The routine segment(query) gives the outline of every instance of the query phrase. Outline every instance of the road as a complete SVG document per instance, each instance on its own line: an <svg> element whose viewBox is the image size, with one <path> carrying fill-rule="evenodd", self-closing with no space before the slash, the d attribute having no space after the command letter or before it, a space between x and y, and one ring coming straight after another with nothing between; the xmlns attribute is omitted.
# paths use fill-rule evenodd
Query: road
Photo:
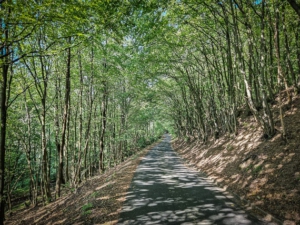
<svg viewBox="0 0 300 225"><path fill-rule="evenodd" d="M197 172L187 168L170 146L170 135L165 135L165 139L155 147L149 151L138 167L136 171L130 187L128 191L118 224L185 224L183 225L196 224L207 225L216 224L235 225L264 224L257 219L249 215L244 211L236 206L230 199L231 197L225 194L221 189L217 187L208 179Z"/></svg>

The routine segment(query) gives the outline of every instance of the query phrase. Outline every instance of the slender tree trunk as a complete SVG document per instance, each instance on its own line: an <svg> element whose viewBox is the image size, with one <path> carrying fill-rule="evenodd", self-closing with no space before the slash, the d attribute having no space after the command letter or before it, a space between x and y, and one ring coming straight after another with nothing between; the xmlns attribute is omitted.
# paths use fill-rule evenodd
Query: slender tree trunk
<svg viewBox="0 0 300 225"><path fill-rule="evenodd" d="M41 123L42 141L42 169L43 183L43 187L47 203L51 202L50 181L48 170L48 154L47 149L46 130L46 123L45 118L46 104L45 99L42 99L42 106Z"/></svg>
<svg viewBox="0 0 300 225"><path fill-rule="evenodd" d="M286 26L287 26L286 19L286 11L284 5L283 8L282 13L283 23L283 27L284 39L286 54L286 58L285 56L287 67L291 76L292 83L297 93L297 91L298 87L296 75L292 64L291 59L290 52L291 54L287 29ZM287 104L291 104L292 98L290 94L289 95L289 103Z"/></svg>
<svg viewBox="0 0 300 225"><path fill-rule="evenodd" d="M105 170L104 165L104 157L105 139L106 128L107 118L107 110L108 92L107 81L104 81L102 82L103 86L103 94L101 106L101 121L100 140L100 144L99 163L99 168L100 172L103 172Z"/></svg>
<svg viewBox="0 0 300 225"><path fill-rule="evenodd" d="M261 91L261 95L263 110L263 118L262 116L264 130L266 137L270 138L274 135L275 131L274 129L274 125L273 116L267 101L267 97L265 89L266 89L265 78L265 63L266 55L265 48L266 50L265 41L265 0L263 0L261 4L262 5L261 26L261 30L260 51L260 74L258 77L258 82L260 86Z"/></svg>
<svg viewBox="0 0 300 225"><path fill-rule="evenodd" d="M83 91L84 87L83 80L83 74L82 63L81 52L78 52L78 63L79 67L80 83L80 90L78 98L79 98L79 103L78 101L79 107L79 128L78 147L78 160L76 172L77 176L76 178L80 183L81 181L81 162L82 154L83 136L83 95Z"/></svg>
<svg viewBox="0 0 300 225"><path fill-rule="evenodd" d="M89 110L87 111L89 111L87 119L88 119L87 123L87 127L85 133L85 145L83 151L84 165L83 167L86 172L83 174L85 174L84 176L86 179L88 174L87 172L88 168L87 167L87 156L89 145L91 133L91 124L93 108L93 98L94 97L90 96ZM90 94L91 95L92 95L91 91Z"/></svg>
<svg viewBox="0 0 300 225"><path fill-rule="evenodd" d="M298 71L298 75L297 82L300 81L300 45L299 41L296 41L296 51L297 59ZM299 19L296 27L295 30L295 40L299 40L300 38L300 21ZM298 86L298 83L297 84ZM298 91L299 93L299 90Z"/></svg>
<svg viewBox="0 0 300 225"><path fill-rule="evenodd" d="M9 67L8 60L4 59L4 62L2 62L2 69L1 90L1 100L0 98L1 104L1 116L0 147L0 225L4 225L5 211L5 198L4 193L5 183L4 179L5 175L5 164L6 142L6 138L7 116L7 91L8 71ZM8 52L8 47L4 47L5 51ZM6 31L6 35L7 37L7 33Z"/></svg>
<svg viewBox="0 0 300 225"><path fill-rule="evenodd" d="M60 94L59 96L60 90L60 79L59 76L56 80L55 87L56 92L55 107L55 119L54 123L55 127L55 140L56 150L58 153L61 145L60 140L60 127L59 122L60 124L59 113L60 115L59 108L59 100Z"/></svg>
<svg viewBox="0 0 300 225"><path fill-rule="evenodd" d="M226 69L228 77L227 80L227 88L226 86L228 98L229 103L227 112L225 116L227 117L226 122L229 132L237 134L236 115L236 90L235 92L236 79L234 75L233 61L232 52L232 42L230 34L231 34L229 19L229 16L225 4L219 4L219 6L221 6L223 14L223 18L225 23L225 28L226 48Z"/></svg>
<svg viewBox="0 0 300 225"><path fill-rule="evenodd" d="M65 85L65 96L64 111L62 129L61 143L60 148L58 153L59 159L58 167L57 171L56 188L56 197L60 197L61 193L60 192L61 188L61 184L64 183L63 173L64 153L66 141L66 137L67 131L68 130L67 123L69 115L70 99L70 91L71 85L70 87L71 80L70 82L71 76L71 47L67 47L67 67ZM69 38L68 42L70 45L71 41L71 38Z"/></svg>
<svg viewBox="0 0 300 225"><path fill-rule="evenodd" d="M276 12L274 28L275 32L274 38L275 40L275 46L277 62L278 78L278 84L280 88L282 86L282 82L284 78L284 77L280 61L280 48L279 29L279 9L277 3L276 5L275 14ZM286 141L286 133L285 126L283 118L283 114L282 99L282 92L280 89L278 97L279 101L280 117L282 133L282 139Z"/></svg>
<svg viewBox="0 0 300 225"><path fill-rule="evenodd" d="M27 144L24 143L25 147L27 163L28 164L30 179L30 198L31 204L34 208L37 204L37 187L34 176L34 171L31 164L31 151L32 147L31 138L31 116L28 108L26 94L26 90L24 93L24 100L26 112L27 120L27 133L29 136ZM26 141L24 138L24 142Z"/></svg>
<svg viewBox="0 0 300 225"><path fill-rule="evenodd" d="M69 181L69 148L70 132L70 116L68 116L67 125L68 130L67 128L67 130L66 139L64 155L66 163L65 168L65 179L62 181L65 183ZM69 108L68 111L69 109L68 115L71 115L71 107L69 107Z"/></svg>
<svg viewBox="0 0 300 225"><path fill-rule="evenodd" d="M2 75L0 81L0 108L1 115L0 116L1 123L0 132L0 225L4 225L5 215L5 198L4 194L5 184L5 163L6 143L6 139L7 117L7 94L8 82L9 60L9 49L8 45L9 33L8 29L6 27L5 20L1 18L1 29L4 30L4 41L1 48L1 54L6 55L6 56L2 58L0 62ZM8 14L10 14L12 10L8 9ZM5 11L4 7L2 11Z"/></svg>
<svg viewBox="0 0 300 225"><path fill-rule="evenodd" d="M90 151L88 151L89 144L91 135L91 124L93 108L93 104L95 96L94 95L93 90L94 72L94 51L92 47L91 52L91 73L89 85L89 92L87 100L87 104L89 108L88 111L89 111L87 119L88 119L86 131L85 136L85 141L86 139L84 150L84 169L86 170L85 174L85 178L87 178L88 172L87 160L88 152L90 155Z"/></svg>

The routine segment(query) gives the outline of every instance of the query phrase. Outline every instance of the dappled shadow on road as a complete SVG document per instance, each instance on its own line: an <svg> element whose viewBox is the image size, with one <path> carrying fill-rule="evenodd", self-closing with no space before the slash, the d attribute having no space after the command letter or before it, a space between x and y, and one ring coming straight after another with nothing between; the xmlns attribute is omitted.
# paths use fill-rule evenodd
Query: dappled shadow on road
<svg viewBox="0 0 300 225"><path fill-rule="evenodd" d="M181 160L170 147L170 137L166 136L163 142L162 142L151 150L139 166L135 174L124 204L118 224L231 224L261 224L258 220L249 216L242 210L236 207L230 200L231 196L227 195L219 188L215 186L207 178L199 177L199 173L188 169L182 164Z"/></svg>

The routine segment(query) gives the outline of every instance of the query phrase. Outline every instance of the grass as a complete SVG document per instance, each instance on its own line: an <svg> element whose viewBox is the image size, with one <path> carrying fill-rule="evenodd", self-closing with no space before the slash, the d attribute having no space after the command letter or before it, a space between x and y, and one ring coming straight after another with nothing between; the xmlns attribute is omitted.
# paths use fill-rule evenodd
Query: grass
<svg viewBox="0 0 300 225"><path fill-rule="evenodd" d="M92 203L88 203L84 205L83 204L81 211L82 209L82 215L87 215L91 214L91 209L93 206L93 204Z"/></svg>
<svg viewBox="0 0 300 225"><path fill-rule="evenodd" d="M246 122L243 122L243 126L246 127L250 124Z"/></svg>
<svg viewBox="0 0 300 225"><path fill-rule="evenodd" d="M95 198L100 194L96 191L94 192L90 195L92 197L90 198Z"/></svg>
<svg viewBox="0 0 300 225"><path fill-rule="evenodd" d="M226 148L229 152L230 151L234 150L234 146L229 144L226 146Z"/></svg>
<svg viewBox="0 0 300 225"><path fill-rule="evenodd" d="M245 169L244 167L244 171L248 172L248 171L252 173L253 175L257 175L258 174L262 171L263 167L262 165L256 166L251 165L247 166Z"/></svg>

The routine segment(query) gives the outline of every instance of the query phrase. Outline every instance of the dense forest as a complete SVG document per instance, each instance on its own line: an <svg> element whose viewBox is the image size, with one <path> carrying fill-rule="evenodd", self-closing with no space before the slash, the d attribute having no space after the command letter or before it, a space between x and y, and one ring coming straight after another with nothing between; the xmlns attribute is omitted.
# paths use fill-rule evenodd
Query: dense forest
<svg viewBox="0 0 300 225"><path fill-rule="evenodd" d="M290 99L299 92L300 64L300 0L218 0L197 1L193 0L151 0L147 1L133 0L0 0L1 36L0 49L1 79L0 186L0 224L3 224L4 214L12 210L14 201L22 197L30 200L30 205L46 204L60 197L62 187L75 188L84 180L111 167L115 166L140 149L157 140L167 130L175 136L185 139L196 138L203 142L212 137L216 139L226 133L237 134L238 118L241 112L254 116L263 130L265 140L280 132L283 140L288 140L283 118L285 107L280 107L280 129L275 129L274 117L271 105L277 95L280 102L284 98Z"/></svg>

